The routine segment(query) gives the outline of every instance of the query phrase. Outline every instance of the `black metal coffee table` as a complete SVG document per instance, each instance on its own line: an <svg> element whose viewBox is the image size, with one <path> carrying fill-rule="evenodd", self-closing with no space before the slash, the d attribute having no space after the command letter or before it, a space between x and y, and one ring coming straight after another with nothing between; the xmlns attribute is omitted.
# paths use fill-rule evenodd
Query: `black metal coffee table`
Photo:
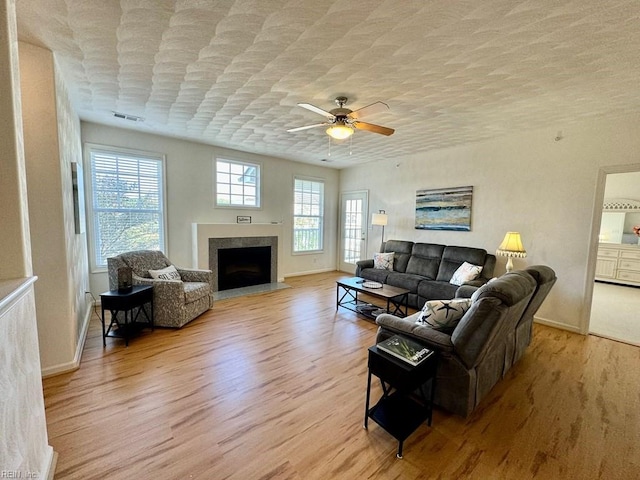
<svg viewBox="0 0 640 480"><path fill-rule="evenodd" d="M336 296L337 301L336 308L342 307L360 314L369 318L376 318L372 315L367 315L361 310L356 309L360 305L369 303L358 299L358 293L364 294L387 301L386 302L386 309L383 307L377 307L383 309L388 313L403 317L407 316L408 308L408 298L409 290L384 284L379 288L368 288L362 285L368 280L356 277L338 280L336 283L337 287Z"/></svg>

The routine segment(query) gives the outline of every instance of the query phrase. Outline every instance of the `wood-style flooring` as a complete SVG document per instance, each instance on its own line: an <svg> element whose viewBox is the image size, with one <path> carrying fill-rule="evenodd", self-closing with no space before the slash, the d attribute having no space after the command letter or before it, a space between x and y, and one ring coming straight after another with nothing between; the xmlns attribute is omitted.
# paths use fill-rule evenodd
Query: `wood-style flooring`
<svg viewBox="0 0 640 480"><path fill-rule="evenodd" d="M270 293L218 301L213 309L179 330L157 329L132 340L127 348L121 339L109 339L103 350L98 318L94 315L80 370L43 380L49 440L59 456L55 479L109 480L238 479L487 479L634 479L640 473L640 347L536 325L533 343L521 361L511 370L467 420L436 408L432 428L424 424L405 442L403 460L395 457L397 442L373 421L363 430L367 348L375 342L376 325L347 310L336 311L335 280L344 276L338 272L286 279L291 288ZM372 398L379 398L380 386L375 382Z"/></svg>

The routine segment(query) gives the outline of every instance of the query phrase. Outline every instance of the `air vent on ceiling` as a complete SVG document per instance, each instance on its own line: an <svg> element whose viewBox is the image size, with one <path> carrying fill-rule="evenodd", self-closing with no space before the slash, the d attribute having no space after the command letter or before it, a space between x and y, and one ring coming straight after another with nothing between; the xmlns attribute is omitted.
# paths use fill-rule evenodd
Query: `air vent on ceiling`
<svg viewBox="0 0 640 480"><path fill-rule="evenodd" d="M121 119L124 119L136 122L143 122L145 118L137 116L118 112L113 112L114 117Z"/></svg>

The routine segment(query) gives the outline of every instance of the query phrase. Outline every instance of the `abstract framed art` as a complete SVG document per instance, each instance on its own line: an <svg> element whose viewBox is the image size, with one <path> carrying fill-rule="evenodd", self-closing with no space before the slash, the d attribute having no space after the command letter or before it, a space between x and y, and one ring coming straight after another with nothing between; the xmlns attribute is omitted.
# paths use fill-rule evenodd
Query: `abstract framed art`
<svg viewBox="0 0 640 480"><path fill-rule="evenodd" d="M416 202L415 229L467 231L471 231L471 210L473 189L472 185L463 187L432 189L421 189L416 191Z"/></svg>

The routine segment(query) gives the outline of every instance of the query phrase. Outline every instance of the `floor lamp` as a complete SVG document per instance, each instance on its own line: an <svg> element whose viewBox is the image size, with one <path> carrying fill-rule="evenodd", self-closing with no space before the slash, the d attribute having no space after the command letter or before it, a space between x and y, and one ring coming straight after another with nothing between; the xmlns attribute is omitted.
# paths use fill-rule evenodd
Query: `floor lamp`
<svg viewBox="0 0 640 480"><path fill-rule="evenodd" d="M388 216L384 210L379 210L379 212L372 215L372 226L382 226L382 240L380 250L381 253L384 252L384 228L388 222Z"/></svg>

